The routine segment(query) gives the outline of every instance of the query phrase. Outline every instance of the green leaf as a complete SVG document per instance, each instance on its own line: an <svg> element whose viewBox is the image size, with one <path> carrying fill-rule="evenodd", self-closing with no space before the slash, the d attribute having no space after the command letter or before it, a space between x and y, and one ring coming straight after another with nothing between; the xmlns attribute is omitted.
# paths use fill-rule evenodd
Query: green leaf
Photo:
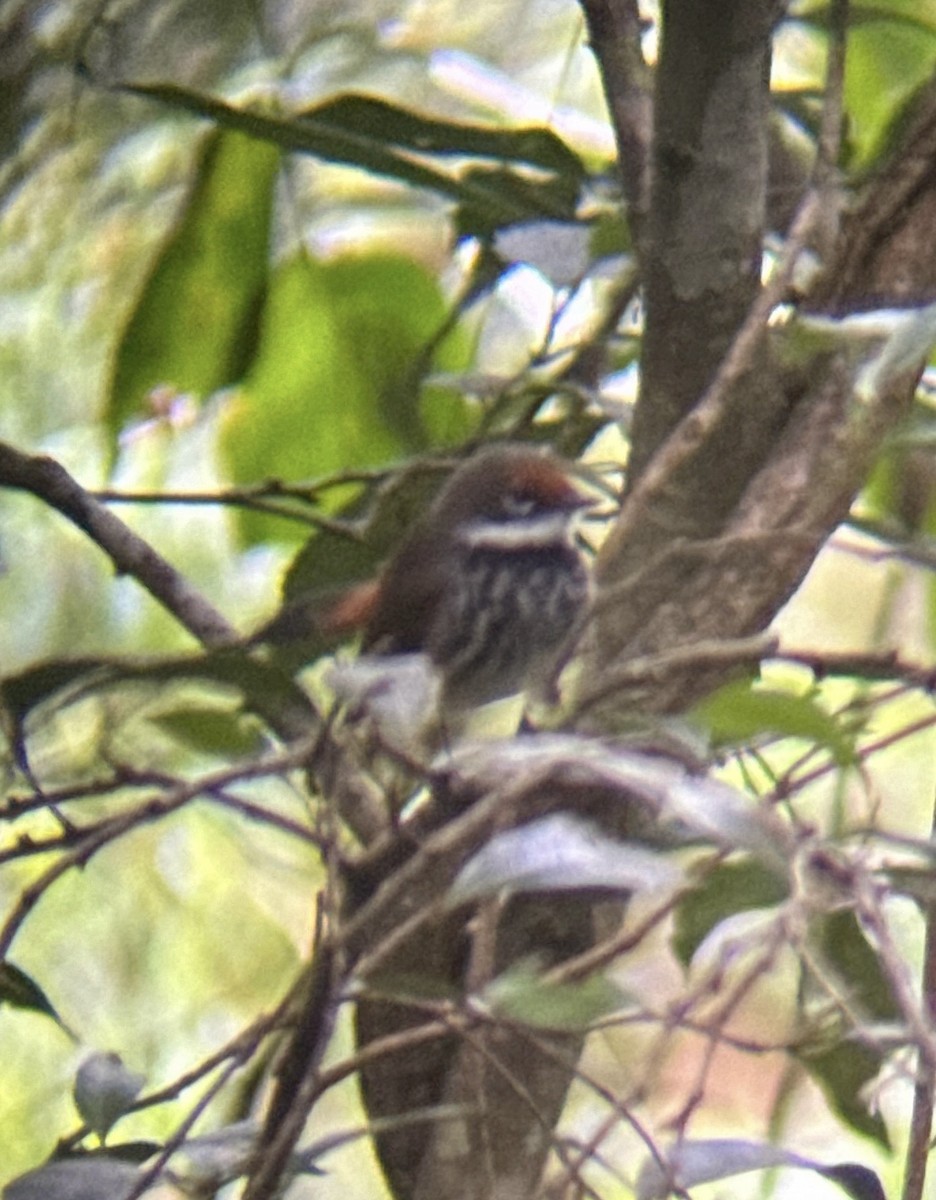
<svg viewBox="0 0 936 1200"><path fill-rule="evenodd" d="M936 39L936 19L931 8L928 14L918 0L873 0L864 4L855 0L849 6L848 57L845 81L845 105L848 118L848 141L853 152L852 166L865 169L894 143L888 139L896 108L931 77ZM823 3L796 12L793 20L824 29L829 25L830 4Z"/></svg>
<svg viewBox="0 0 936 1200"><path fill-rule="evenodd" d="M267 276L274 187L280 153L268 144L232 131L213 131L206 140L190 196L147 281L119 343L109 391L108 422L115 437L128 419L145 412L147 396L160 385L201 397L230 384L240 376L252 345L257 312Z"/></svg>
<svg viewBox="0 0 936 1200"><path fill-rule="evenodd" d="M320 476L355 465L373 467L425 449L440 431L463 433L474 419L461 396L436 389L421 400L420 387L426 352L446 318L446 305L438 284L425 269L403 256L379 254L324 263L299 256L281 265L272 277L257 354L242 385L225 410L221 434L222 451L235 481L243 484L271 477L290 480ZM244 512L240 517L242 534L248 542L272 536L293 536L302 527ZM439 349L440 366L462 365L466 351L457 336Z"/></svg>
<svg viewBox="0 0 936 1200"><path fill-rule="evenodd" d="M840 988L859 1013L874 1022L890 1023L900 1019L899 1009L877 955L867 940L853 912L844 910L823 915L814 932L821 960L837 977ZM817 1051L804 1050L799 1057L809 1074L819 1083L831 1105L842 1119L854 1129L888 1147L890 1143L885 1123L878 1114L869 1112L861 1097L863 1088L877 1077L885 1061L885 1052L872 1043L849 1038Z"/></svg>
<svg viewBox="0 0 936 1200"><path fill-rule="evenodd" d="M168 84L124 86L125 91L153 99L278 145L285 150L310 154L332 161L354 166L450 197L474 214L471 232L486 231L507 223L547 216L559 219L572 218L585 171L578 157L554 134L546 129L493 130L484 126L432 120L389 102L356 95L340 96L290 119L237 108L206 94ZM454 156L492 158L513 164L509 170L471 174L445 163ZM444 162L434 166L432 156Z"/></svg>
<svg viewBox="0 0 936 1200"><path fill-rule="evenodd" d="M536 960L527 959L513 966L490 982L479 998L497 1014L536 1028L570 1031L585 1031L597 1020L621 1009L623 993L604 975L594 974L581 981L566 983L551 982L543 978Z"/></svg>
<svg viewBox="0 0 936 1200"><path fill-rule="evenodd" d="M867 1017L879 1023L900 1020L900 1010L878 956L866 938L854 913L848 910L823 915L816 933L823 960L834 969L845 986L845 990Z"/></svg>
<svg viewBox="0 0 936 1200"><path fill-rule="evenodd" d="M358 136L364 129L370 137L383 143L435 155L480 157L525 164L568 178L580 177L584 171L576 154L553 132L544 128L507 129L431 118L377 97L351 93L339 96L301 114L349 135Z"/></svg>
<svg viewBox="0 0 936 1200"><path fill-rule="evenodd" d="M199 753L214 756L220 755L230 758L245 757L258 752L264 743L258 726L246 721L240 712L202 706L191 705L174 709L151 718L151 722L179 742Z"/></svg>
<svg viewBox="0 0 936 1200"><path fill-rule="evenodd" d="M13 728L12 737L18 760L28 769L24 741L25 720L40 704L53 703L60 709L101 689L141 683L159 686L186 680L200 680L234 690L248 709L266 719L272 713L288 710L311 724L316 718L315 711L304 691L279 667L262 662L240 649L227 649L207 654L157 659L92 658L41 663L1 682L0 693Z"/></svg>
<svg viewBox="0 0 936 1200"><path fill-rule="evenodd" d="M789 896L787 881L755 861L743 860L723 864L712 871L677 907L672 945L675 953L683 964L688 964L703 941L719 923L738 913L779 904Z"/></svg>
<svg viewBox="0 0 936 1200"><path fill-rule="evenodd" d="M0 962L0 1004L8 1004L12 1007L30 1010L49 1017L70 1037L75 1040L75 1036L58 1014L44 992L32 978L9 961Z"/></svg>
<svg viewBox="0 0 936 1200"><path fill-rule="evenodd" d="M884 1056L870 1045L849 1040L837 1044L817 1054L799 1054L799 1060L812 1078L818 1083L832 1108L844 1122L857 1132L874 1140L886 1149L890 1149L890 1141L886 1125L879 1114L870 1112L867 1106L861 1099L862 1090L877 1077L884 1063Z"/></svg>
<svg viewBox="0 0 936 1200"><path fill-rule="evenodd" d="M0 681L0 700L6 720L13 756L17 765L28 777L31 773L26 745L25 725L31 711L53 698L74 693L96 676L102 676L110 663L102 658L82 658L39 663Z"/></svg>
<svg viewBox="0 0 936 1200"><path fill-rule="evenodd" d="M737 680L719 689L695 707L694 715L708 730L715 743L728 744L742 743L763 735L777 735L805 739L826 746L841 764L853 763L855 755L853 739L845 728L810 696L802 696L765 687L747 680Z"/></svg>

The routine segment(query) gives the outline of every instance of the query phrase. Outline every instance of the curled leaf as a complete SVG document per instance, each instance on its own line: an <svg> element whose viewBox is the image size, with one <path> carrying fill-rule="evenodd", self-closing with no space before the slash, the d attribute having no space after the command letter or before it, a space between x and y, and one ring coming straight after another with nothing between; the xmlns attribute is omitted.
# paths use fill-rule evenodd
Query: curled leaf
<svg viewBox="0 0 936 1200"><path fill-rule="evenodd" d="M143 1075L129 1071L118 1054L111 1052L95 1052L83 1061L77 1072L73 1092L76 1105L82 1118L103 1140L111 1128L130 1108L143 1086L145 1079Z"/></svg>
<svg viewBox="0 0 936 1200"><path fill-rule="evenodd" d="M659 852L610 838L589 822L566 813L556 813L497 835L465 864L454 881L451 891L452 902L457 904L505 889L516 892L594 889L622 892L653 889L672 889L682 882L683 871Z"/></svg>

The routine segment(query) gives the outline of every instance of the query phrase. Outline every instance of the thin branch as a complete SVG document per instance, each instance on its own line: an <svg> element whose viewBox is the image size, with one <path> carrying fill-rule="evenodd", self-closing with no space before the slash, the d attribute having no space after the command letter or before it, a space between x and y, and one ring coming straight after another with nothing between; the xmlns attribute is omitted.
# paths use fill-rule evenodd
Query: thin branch
<svg viewBox="0 0 936 1200"><path fill-rule="evenodd" d="M618 148L618 163L628 207L630 220L637 242L642 220L647 211L649 187L648 168L652 122L651 77L641 49L642 22L636 0L579 0L585 16L592 49L597 60Z"/></svg>
<svg viewBox="0 0 936 1200"><path fill-rule="evenodd" d="M171 814L200 795L246 779L259 779L304 766L318 739L308 739L279 754L204 777L189 784L180 785L165 795L148 800L128 812L97 823L91 832L84 835L73 849L63 855L40 876L21 891L17 901L0 931L0 961L4 960L21 925L44 894L59 878L73 868L84 867L97 852L132 829Z"/></svg>
<svg viewBox="0 0 936 1200"><path fill-rule="evenodd" d="M274 480L254 487L223 489L211 492L197 491L151 491L129 492L116 489L95 490L93 497L100 502L113 504L201 506L222 506L237 507L301 523L351 539L359 538L359 531L354 522L345 521L327 516L310 508L315 502L315 485L285 485ZM286 500L274 499L285 496Z"/></svg>
<svg viewBox="0 0 936 1200"><path fill-rule="evenodd" d="M127 813L108 816L84 825L68 824L63 832L43 838L36 838L28 834L21 837L12 845L0 850L0 865L11 861L64 850L74 846L80 847L102 832L110 841L126 831L125 818L133 824L147 822L162 814L161 807L166 802L160 798L151 798ZM238 796L224 788L206 788L203 797L240 813L250 820L265 824L321 849L326 847L324 839L313 830L281 814ZM167 789L177 788L184 785L168 777L158 782ZM51 801L42 807L54 807Z"/></svg>
<svg viewBox="0 0 936 1200"><path fill-rule="evenodd" d="M709 639L643 656L629 660L601 678L599 687L583 695L576 704L575 713L577 718L616 693L639 683L656 682L672 675L678 675L690 667L733 666L749 666L763 660L778 657L778 642L775 635L767 633L734 639Z"/></svg>
<svg viewBox="0 0 936 1200"><path fill-rule="evenodd" d="M188 1134L216 1096L221 1093L235 1073L243 1066L249 1056L247 1050L240 1050L220 1071L217 1078L213 1081L166 1141L159 1153L125 1196L124 1200L137 1200L155 1184L159 1181L168 1163L184 1143Z"/></svg>
<svg viewBox="0 0 936 1200"><path fill-rule="evenodd" d="M176 1100L189 1088L198 1083L208 1074L232 1059L244 1062L255 1054L263 1040L284 1026L284 1014L289 1002L288 998L272 1012L262 1014L207 1058L163 1087L145 1094L133 1102L127 1110L127 1114L142 1111ZM58 1140L55 1154L63 1154L75 1147L91 1132L90 1126L85 1125Z"/></svg>
<svg viewBox="0 0 936 1200"><path fill-rule="evenodd" d="M33 812L86 799L99 799L104 796L124 790L158 787L167 785L165 776L158 772L133 772L118 768L113 775L70 786L18 795L9 795L0 805L0 821L14 821ZM178 780L170 780L169 786L176 784Z"/></svg>
<svg viewBox="0 0 936 1200"><path fill-rule="evenodd" d="M218 648L239 642L238 632L179 572L89 493L58 462L47 456L26 454L0 441L0 486L29 492L58 511L89 536L111 560L118 573L132 576L205 647Z"/></svg>
<svg viewBox="0 0 936 1200"><path fill-rule="evenodd" d="M725 417L736 398L736 389L755 361L772 312L788 294L800 254L824 217L824 202L819 192L810 189L795 216L782 258L775 272L756 298L732 343L715 378L696 405L681 420L633 483L599 561L613 564L619 556L615 550L632 537L659 496L666 491L674 474L696 455Z"/></svg>
<svg viewBox="0 0 936 1200"><path fill-rule="evenodd" d="M852 676L865 680L900 681L909 687L931 692L936 688L936 666L907 662L895 651L826 653L792 649L779 649L765 657L808 667L819 680L831 676Z"/></svg>
<svg viewBox="0 0 936 1200"><path fill-rule="evenodd" d="M863 762L873 755L887 749L891 746L936 726L936 715L928 715L912 722L889 734L885 735L862 747L859 753L860 760ZM841 764L833 759L796 778L782 777L770 798L775 801L785 799L822 778L841 770Z"/></svg>
<svg viewBox="0 0 936 1200"><path fill-rule="evenodd" d="M814 185L819 192L826 193L837 185L844 127L844 110L843 103L850 0L831 0L829 8L829 44L824 85L823 104L818 137L816 161L814 171Z"/></svg>
<svg viewBox="0 0 936 1200"><path fill-rule="evenodd" d="M910 534L907 530L892 523L866 517L850 515L846 523L849 528L885 543L885 548L878 550L861 547L851 544L837 545L837 539L831 543L835 549L840 548L851 554L875 561L897 560L932 571L936 571L936 538L918 533Z"/></svg>
<svg viewBox="0 0 936 1200"><path fill-rule="evenodd" d="M296 1025L278 1069L269 1109L260 1137L257 1160L243 1192L243 1200L270 1200L280 1194L280 1180L312 1109L321 1092L319 1075L322 1059L330 1042L336 1019L344 958L326 944L322 935L323 914L320 906L317 910L316 942L313 952L313 959Z"/></svg>

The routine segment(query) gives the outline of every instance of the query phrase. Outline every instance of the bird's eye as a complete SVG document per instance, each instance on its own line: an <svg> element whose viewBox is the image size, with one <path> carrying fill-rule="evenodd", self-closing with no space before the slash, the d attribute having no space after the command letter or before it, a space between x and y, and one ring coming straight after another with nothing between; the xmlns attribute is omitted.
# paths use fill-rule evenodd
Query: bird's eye
<svg viewBox="0 0 936 1200"><path fill-rule="evenodd" d="M507 492L503 498L503 509L506 516L519 519L529 516L537 506L536 499L527 493L515 492Z"/></svg>

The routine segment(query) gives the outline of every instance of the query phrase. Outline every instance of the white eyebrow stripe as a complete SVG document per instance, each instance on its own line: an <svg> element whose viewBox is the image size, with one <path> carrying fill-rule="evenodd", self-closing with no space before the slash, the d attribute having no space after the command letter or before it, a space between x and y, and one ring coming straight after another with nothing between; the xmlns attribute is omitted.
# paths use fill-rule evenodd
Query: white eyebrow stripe
<svg viewBox="0 0 936 1200"><path fill-rule="evenodd" d="M471 548L510 549L525 546L539 547L568 540L572 514L565 512L552 512L533 518L527 518L511 521L481 521L471 523L459 532L459 541Z"/></svg>

